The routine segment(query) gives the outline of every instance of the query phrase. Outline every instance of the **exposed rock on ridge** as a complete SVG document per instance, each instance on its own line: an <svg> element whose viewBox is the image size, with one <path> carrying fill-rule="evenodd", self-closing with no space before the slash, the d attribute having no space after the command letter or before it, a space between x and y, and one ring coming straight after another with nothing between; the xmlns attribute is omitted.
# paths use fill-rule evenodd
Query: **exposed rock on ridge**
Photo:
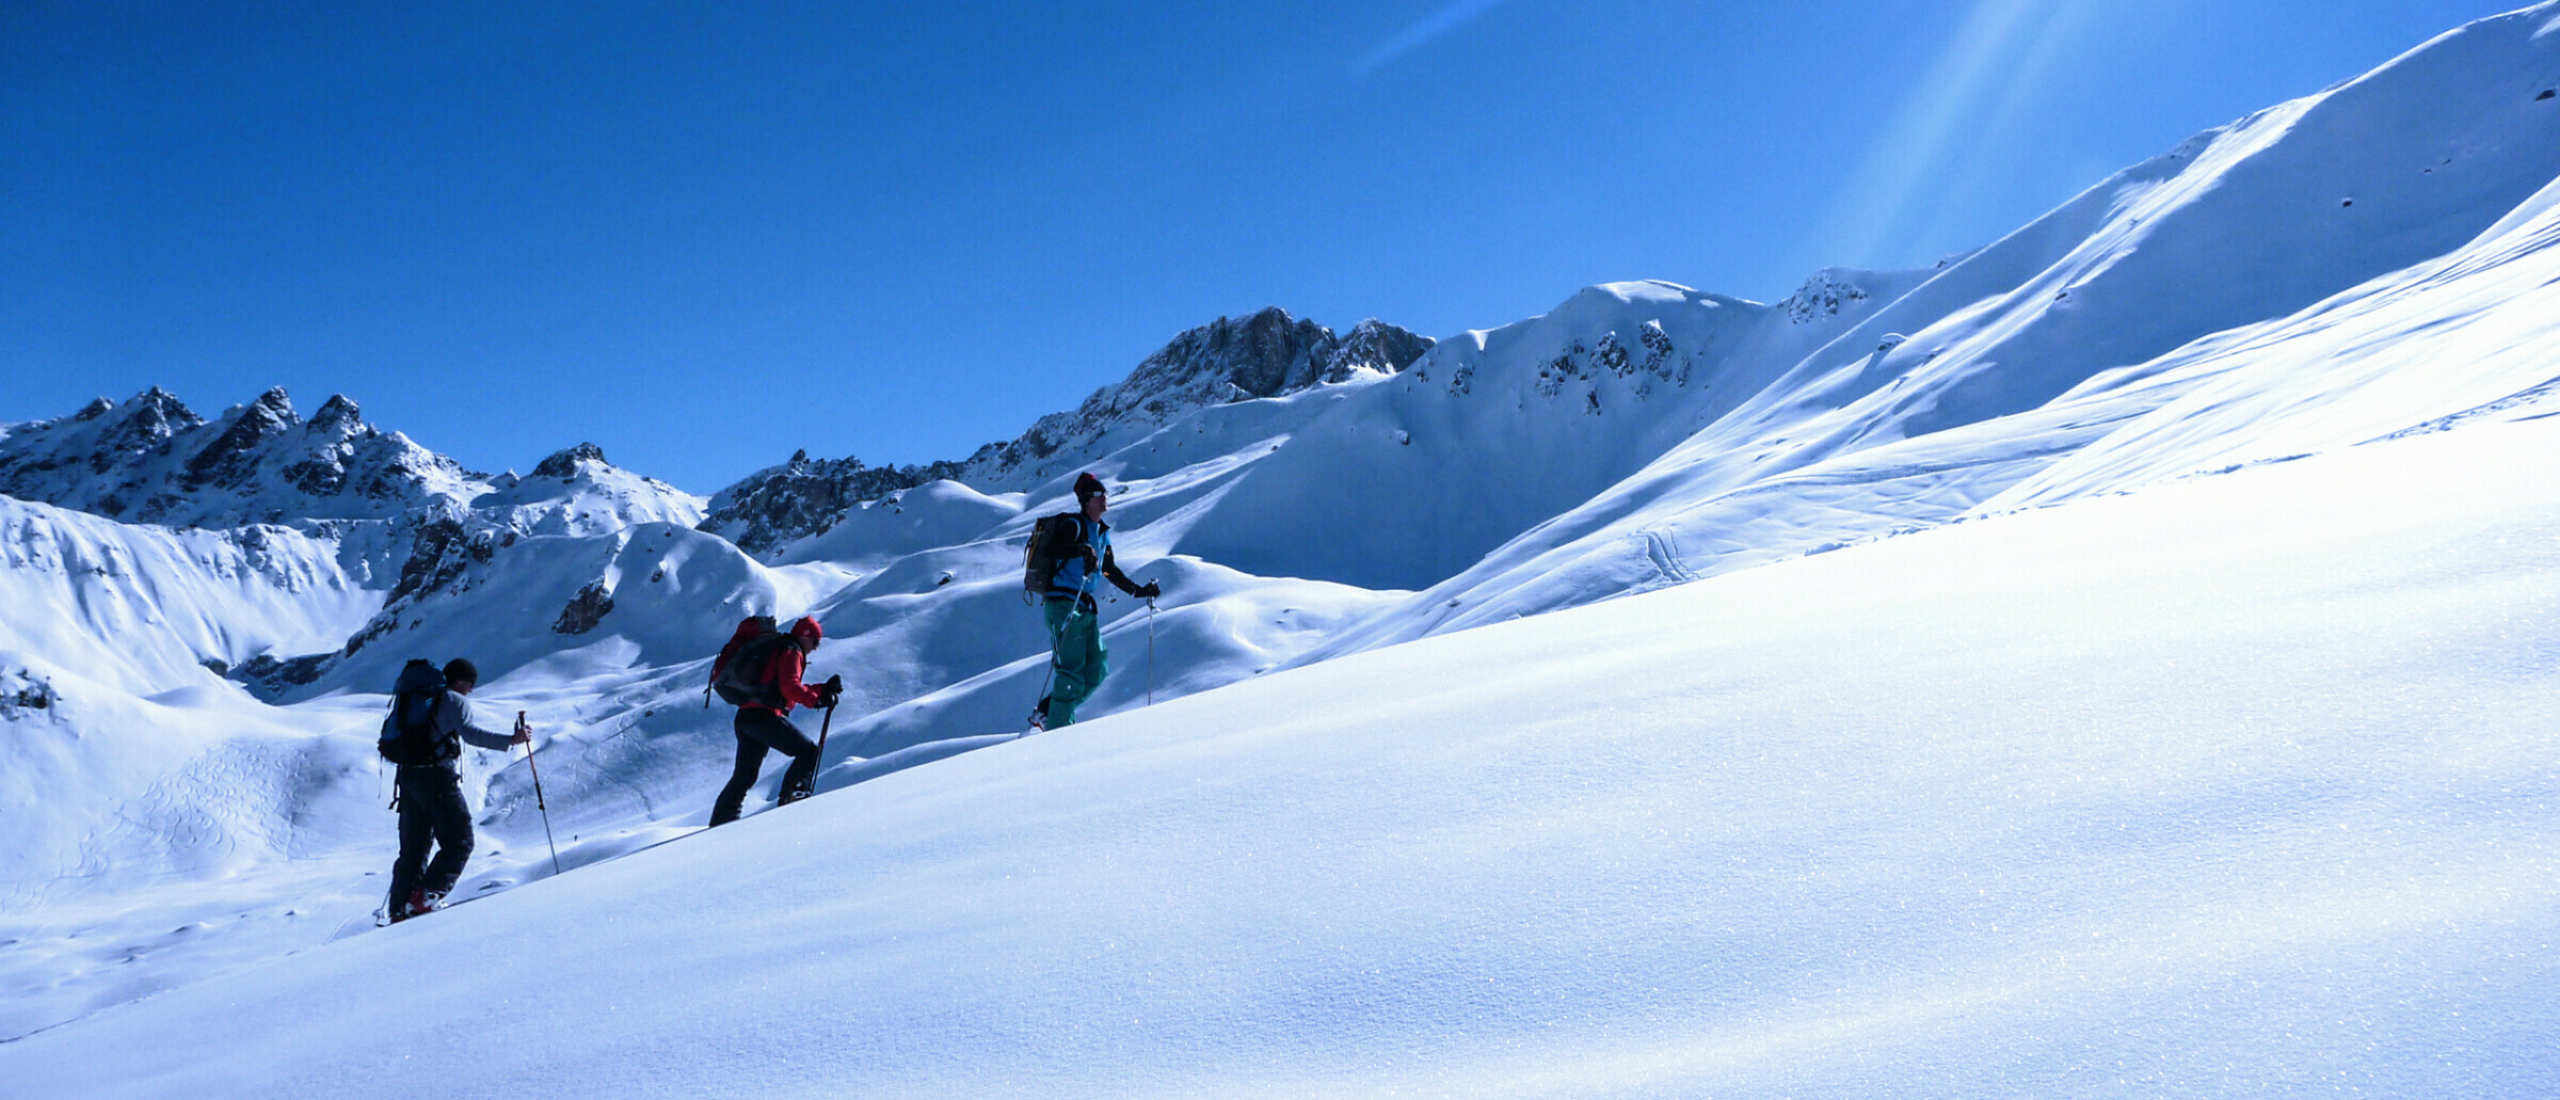
<svg viewBox="0 0 2560 1100"><path fill-rule="evenodd" d="M811 460L803 449L782 465L761 470L715 494L698 529L722 536L750 554L765 555L786 542L826 531L857 503L941 479L961 480L964 468L958 463L938 462L923 466L869 467L855 456L837 460Z"/></svg>
<svg viewBox="0 0 2560 1100"><path fill-rule="evenodd" d="M342 395L331 397L309 422L299 418L285 390L277 387L209 422L156 386L119 405L101 397L70 417L0 428L0 493L127 521L226 528L254 523L390 518L416 508L460 504L484 489L477 478L396 432L384 432L362 422L356 403Z"/></svg>
<svg viewBox="0 0 2560 1100"><path fill-rule="evenodd" d="M1075 410L1044 416L1016 441L984 447L967 461L964 482L983 490L1050 455L1087 444L1116 427L1161 424L1198 408L1246 400L1283 396L1323 384L1347 381L1363 373L1392 375L1405 370L1433 346L1434 340L1371 318L1343 337L1312 321L1296 319L1276 306L1244 318L1224 318L1185 332L1145 360L1122 382L1098 389Z"/></svg>
<svg viewBox="0 0 2560 1100"><path fill-rule="evenodd" d="M856 504L944 478L987 491L1035 476L1040 460L1091 444L1116 428L1158 425L1200 408L1285 395L1366 375L1391 376L1410 367L1435 345L1432 339L1375 319L1365 320L1345 335L1272 306L1244 318L1223 318L1185 332L1140 363L1124 381L1097 390L1075 410L1044 416L1015 441L987 444L965 461L888 467L867 466L857 458L812 461L803 450L782 465L758 471L714 495L700 529L723 536L751 554L766 555L785 543L826 532Z"/></svg>

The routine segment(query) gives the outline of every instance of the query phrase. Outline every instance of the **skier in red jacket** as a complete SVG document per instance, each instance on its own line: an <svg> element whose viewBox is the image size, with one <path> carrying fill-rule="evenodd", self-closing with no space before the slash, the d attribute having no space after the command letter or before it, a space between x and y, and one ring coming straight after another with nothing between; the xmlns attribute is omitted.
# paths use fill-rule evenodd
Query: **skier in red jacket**
<svg viewBox="0 0 2560 1100"><path fill-rule="evenodd" d="M841 677L834 677L814 688L803 683L807 654L818 646L824 633L815 619L803 616L791 624L789 630L750 645L733 659L742 662L762 662L760 672L749 665L753 681L762 689L757 699L740 705L733 726L738 746L732 776L717 798L708 824L718 826L739 818L744 798L758 777L768 750L778 750L793 759L783 778L780 802L787 805L814 793L814 778L820 761L818 746L792 724L788 714L798 706L832 707L842 693Z"/></svg>

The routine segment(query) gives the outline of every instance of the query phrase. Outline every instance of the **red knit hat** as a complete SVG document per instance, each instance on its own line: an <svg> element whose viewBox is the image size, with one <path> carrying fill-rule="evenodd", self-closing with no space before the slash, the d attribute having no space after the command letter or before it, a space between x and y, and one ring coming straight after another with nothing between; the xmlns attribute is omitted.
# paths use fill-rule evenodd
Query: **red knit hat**
<svg viewBox="0 0 2560 1100"><path fill-rule="evenodd" d="M1102 482L1089 472L1080 473L1074 484L1073 491L1079 503L1093 496L1106 495L1106 490Z"/></svg>
<svg viewBox="0 0 2560 1100"><path fill-rule="evenodd" d="M789 633L796 637L801 638L813 644L823 639L823 631L815 617L803 616L792 623Z"/></svg>

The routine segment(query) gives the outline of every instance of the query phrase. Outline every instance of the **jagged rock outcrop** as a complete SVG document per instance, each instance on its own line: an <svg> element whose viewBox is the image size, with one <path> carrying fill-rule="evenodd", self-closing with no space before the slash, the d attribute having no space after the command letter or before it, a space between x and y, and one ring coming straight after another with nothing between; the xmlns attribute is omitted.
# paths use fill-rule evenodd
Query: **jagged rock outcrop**
<svg viewBox="0 0 2560 1100"><path fill-rule="evenodd" d="M1827 269L1813 274L1794 294L1777 305L1794 324L1806 324L1836 316L1845 310L1869 299L1869 293L1840 269Z"/></svg>
<svg viewBox="0 0 2560 1100"><path fill-rule="evenodd" d="M598 466L609 465L601 448L592 442L582 442L574 446L554 453L537 464L532 476L565 479L578 475L584 466L591 464Z"/></svg>
<svg viewBox="0 0 2560 1100"><path fill-rule="evenodd" d="M1363 372L1391 375L1405 370L1434 345L1431 339L1371 318L1343 337L1312 321L1292 318L1285 310L1271 306L1246 318L1224 318L1185 332L1146 359L1123 381L1097 390L1075 410L1043 417L1017 440L985 447L967 461L964 482L982 489L1031 463L1091 442L1115 428L1163 423L1191 410L1238 401L1283 396L1323 384L1346 381Z"/></svg>
<svg viewBox="0 0 2560 1100"><path fill-rule="evenodd" d="M600 580L586 585L566 604L551 628L554 633L568 635L584 634L594 629L614 609L614 601L607 586Z"/></svg>
<svg viewBox="0 0 2560 1100"><path fill-rule="evenodd" d="M1273 306L1244 318L1223 318L1185 332L1140 363L1125 380L1098 390L1073 411L1046 415L1015 440L984 445L966 461L887 467L868 466L856 458L812 461L803 450L784 464L758 471L714 495L700 529L723 536L751 554L766 555L785 543L826 532L857 504L945 478L987 491L1029 475L1031 466L1060 452L1089 445L1115 429L1157 425L1199 408L1297 393L1315 386L1350 381L1363 374L1390 376L1406 370L1431 349L1434 340L1372 318L1342 334Z"/></svg>
<svg viewBox="0 0 2560 1100"><path fill-rule="evenodd" d="M1384 374L1399 373L1412 365L1436 343L1432 339L1373 318L1363 321L1342 338L1325 360L1325 370L1319 381L1334 383L1346 381L1362 371Z"/></svg>
<svg viewBox="0 0 2560 1100"><path fill-rule="evenodd" d="M722 536L750 554L765 555L785 542L827 530L854 505L935 480L960 478L961 464L940 461L924 466L870 467L854 456L838 460L811 460L803 449L782 465L761 470L714 495L699 529Z"/></svg>
<svg viewBox="0 0 2560 1100"><path fill-rule="evenodd" d="M452 460L363 422L354 401L333 395L308 422L298 416L286 391L278 387L209 421L156 386L120 405L100 397L70 417L0 427L0 493L124 520L181 526L230 527L261 523L390 518L420 507L464 503L486 487Z"/></svg>
<svg viewBox="0 0 2560 1100"><path fill-rule="evenodd" d="M16 719L29 712L49 711L60 698L49 680L27 669L0 670L0 719Z"/></svg>

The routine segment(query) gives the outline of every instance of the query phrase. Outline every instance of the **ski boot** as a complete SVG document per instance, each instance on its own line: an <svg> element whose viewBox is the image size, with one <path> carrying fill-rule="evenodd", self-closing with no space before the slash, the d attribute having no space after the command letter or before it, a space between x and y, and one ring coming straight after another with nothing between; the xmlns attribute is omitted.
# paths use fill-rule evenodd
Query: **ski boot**
<svg viewBox="0 0 2560 1100"><path fill-rule="evenodd" d="M391 903L387 923L394 924L433 911L445 896L441 893L430 893L422 889L415 889L406 900Z"/></svg>

